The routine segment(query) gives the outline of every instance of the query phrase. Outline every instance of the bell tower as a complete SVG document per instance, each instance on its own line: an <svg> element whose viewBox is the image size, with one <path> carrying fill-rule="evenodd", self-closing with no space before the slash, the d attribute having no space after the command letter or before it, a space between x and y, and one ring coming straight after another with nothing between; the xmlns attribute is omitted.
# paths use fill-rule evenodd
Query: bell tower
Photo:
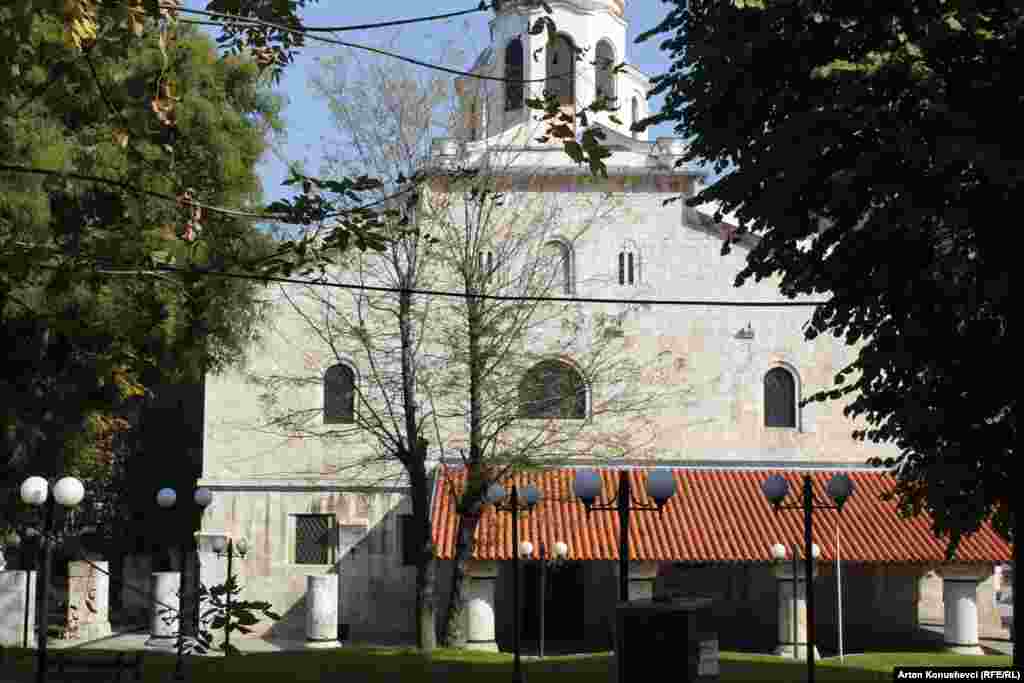
<svg viewBox="0 0 1024 683"><path fill-rule="evenodd" d="M566 111L573 111L591 104L599 93L611 99L622 125L611 122L606 112L596 117L600 123L628 135L633 116L637 116L637 96L646 99L647 79L630 67L616 74L615 67L626 61L626 39L625 0L547 0L552 12L548 13L538 0L504 0L496 5L491 25L491 46L474 67L475 72L507 79L500 81L469 83L469 79L461 79L460 91L463 95L463 117L473 122L466 137L477 139L493 136L533 120L532 111L525 104L526 99L542 97L545 91L555 94ZM546 29L531 33L546 17L554 23L556 34L553 40Z"/></svg>

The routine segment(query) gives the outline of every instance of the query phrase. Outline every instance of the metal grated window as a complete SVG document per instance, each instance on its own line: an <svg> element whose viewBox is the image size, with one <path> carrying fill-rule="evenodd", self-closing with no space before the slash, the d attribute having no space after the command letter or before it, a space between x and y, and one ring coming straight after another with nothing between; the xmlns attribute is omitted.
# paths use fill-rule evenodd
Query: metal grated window
<svg viewBox="0 0 1024 683"><path fill-rule="evenodd" d="M296 515L295 564L312 564L321 565L333 563L333 546L331 542L331 531L334 519L334 515L314 515Z"/></svg>

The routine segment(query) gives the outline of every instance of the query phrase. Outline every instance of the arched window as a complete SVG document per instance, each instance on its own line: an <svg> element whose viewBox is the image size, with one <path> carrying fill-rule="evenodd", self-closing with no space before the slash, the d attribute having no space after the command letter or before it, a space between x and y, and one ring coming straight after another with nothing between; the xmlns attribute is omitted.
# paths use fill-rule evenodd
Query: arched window
<svg viewBox="0 0 1024 683"><path fill-rule="evenodd" d="M775 367L768 371L764 378L764 395L765 427L796 427L796 384L792 373L781 367Z"/></svg>
<svg viewBox="0 0 1024 683"><path fill-rule="evenodd" d="M586 386L579 372L569 364L556 360L545 360L535 365L527 371L519 385L519 417L531 418L582 419L586 417Z"/></svg>
<svg viewBox="0 0 1024 683"><path fill-rule="evenodd" d="M513 39L506 45L505 56L505 107L506 111L518 110L523 107L524 99L524 63L523 46L521 41L518 37Z"/></svg>
<svg viewBox="0 0 1024 683"><path fill-rule="evenodd" d="M627 242L618 255L618 281L620 285L636 285L639 281L639 259L635 245L631 242Z"/></svg>
<svg viewBox="0 0 1024 683"><path fill-rule="evenodd" d="M548 93L558 98L559 104L574 106L575 102L574 93L574 84L575 50L569 38L560 34L549 45L546 52L546 65L547 73L545 87Z"/></svg>
<svg viewBox="0 0 1024 683"><path fill-rule="evenodd" d="M638 98L634 96L631 101L631 120L632 118L631 128L634 139L639 139L640 131L636 129L636 125L640 119Z"/></svg>
<svg viewBox="0 0 1024 683"><path fill-rule="evenodd" d="M598 96L606 96L612 99L616 97L614 68L615 60L613 48L607 40L602 40L597 43L595 54L595 79Z"/></svg>
<svg viewBox="0 0 1024 683"><path fill-rule="evenodd" d="M355 373L351 368L344 364L337 364L327 369L324 378L324 424L354 423Z"/></svg>
<svg viewBox="0 0 1024 683"><path fill-rule="evenodd" d="M558 288L563 294L573 294L573 263L571 246L559 240L552 240L545 245L545 257L549 259L555 275Z"/></svg>

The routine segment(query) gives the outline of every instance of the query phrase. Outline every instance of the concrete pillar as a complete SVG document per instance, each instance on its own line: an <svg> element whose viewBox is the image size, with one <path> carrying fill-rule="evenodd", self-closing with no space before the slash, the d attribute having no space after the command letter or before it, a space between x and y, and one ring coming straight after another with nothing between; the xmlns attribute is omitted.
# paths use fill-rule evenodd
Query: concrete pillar
<svg viewBox="0 0 1024 683"><path fill-rule="evenodd" d="M493 561L471 560L468 564L466 582L466 618L467 649L482 650L497 652L498 648L495 638L495 592L498 573L498 564Z"/></svg>
<svg viewBox="0 0 1024 683"><path fill-rule="evenodd" d="M67 639L94 640L110 636L112 632L109 617L109 565L107 561L95 560L90 562L80 561L70 562L68 566L68 578Z"/></svg>
<svg viewBox="0 0 1024 683"><path fill-rule="evenodd" d="M658 571L658 562L630 562L629 567L628 597L630 601L639 600L653 600L655 583Z"/></svg>
<svg viewBox="0 0 1024 683"><path fill-rule="evenodd" d="M337 574L307 575L306 604L306 624L305 628L307 647L318 648L331 648L339 646L338 635L338 598L339 578Z"/></svg>
<svg viewBox="0 0 1024 683"><path fill-rule="evenodd" d="M958 654L985 654L979 644L979 627L977 597L978 584L986 578L992 568L952 565L939 569L943 582L944 637L946 650Z"/></svg>
<svg viewBox="0 0 1024 683"><path fill-rule="evenodd" d="M36 572L23 570L0 571L0 646L9 646L20 647L24 645L26 615L28 622L28 647L34 647L36 643L35 618Z"/></svg>
<svg viewBox="0 0 1024 683"><path fill-rule="evenodd" d="M180 601L179 594L181 577L180 572L153 572L151 576L151 637L145 642L146 647L166 649L173 649L177 647Z"/></svg>
<svg viewBox="0 0 1024 683"><path fill-rule="evenodd" d="M796 658L807 659L807 626L806 593L807 584L805 568L802 561L798 565L794 582L792 563L788 560L778 563L774 568L777 586L778 602L778 645L775 651L776 655L793 658L796 646ZM793 643L793 624L794 600L796 612L796 644ZM820 656L815 644L814 652L816 659ZM812 579L818 575L816 569Z"/></svg>

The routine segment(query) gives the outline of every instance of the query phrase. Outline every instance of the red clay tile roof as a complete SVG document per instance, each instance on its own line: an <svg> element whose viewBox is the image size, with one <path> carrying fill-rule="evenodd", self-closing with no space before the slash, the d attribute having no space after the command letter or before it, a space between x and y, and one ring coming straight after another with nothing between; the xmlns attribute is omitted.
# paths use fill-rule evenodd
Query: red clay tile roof
<svg viewBox="0 0 1024 683"><path fill-rule="evenodd" d="M803 543L803 513L794 509L774 512L761 491L761 482L776 472L765 470L706 470L673 468L677 491L661 513L636 511L630 515L630 559L687 562L770 562L772 543ZM945 541L933 536L928 515L904 520L897 515L895 503L878 499L895 484L892 476L881 472L851 472L856 491L842 510L839 553L844 560L871 563L928 563L944 561ZM557 540L567 542L572 560L614 560L618 558L618 523L615 511L592 511L589 517L573 492L574 470L568 467L516 475L515 481L520 487L530 482L541 490L542 501L530 513L520 515L520 540L532 541L536 559L540 541L550 549ZM465 482L465 468L441 465L437 473L432 514L433 538L439 559L452 559L457 522L450 487L461 493ZM483 560L511 560L511 514L486 506L476 531L474 557ZM978 532L962 539L955 560L961 562L1009 562L1011 547L987 525ZM836 510L815 510L812 540L820 546L823 560L835 560ZM603 481L602 501L610 501L616 490L619 470L596 468ZM636 501L652 503L644 491L646 477L642 468L628 470ZM824 502L826 482L835 472L815 471L811 474L816 497ZM802 472L780 472L790 483L790 503L802 486Z"/></svg>

